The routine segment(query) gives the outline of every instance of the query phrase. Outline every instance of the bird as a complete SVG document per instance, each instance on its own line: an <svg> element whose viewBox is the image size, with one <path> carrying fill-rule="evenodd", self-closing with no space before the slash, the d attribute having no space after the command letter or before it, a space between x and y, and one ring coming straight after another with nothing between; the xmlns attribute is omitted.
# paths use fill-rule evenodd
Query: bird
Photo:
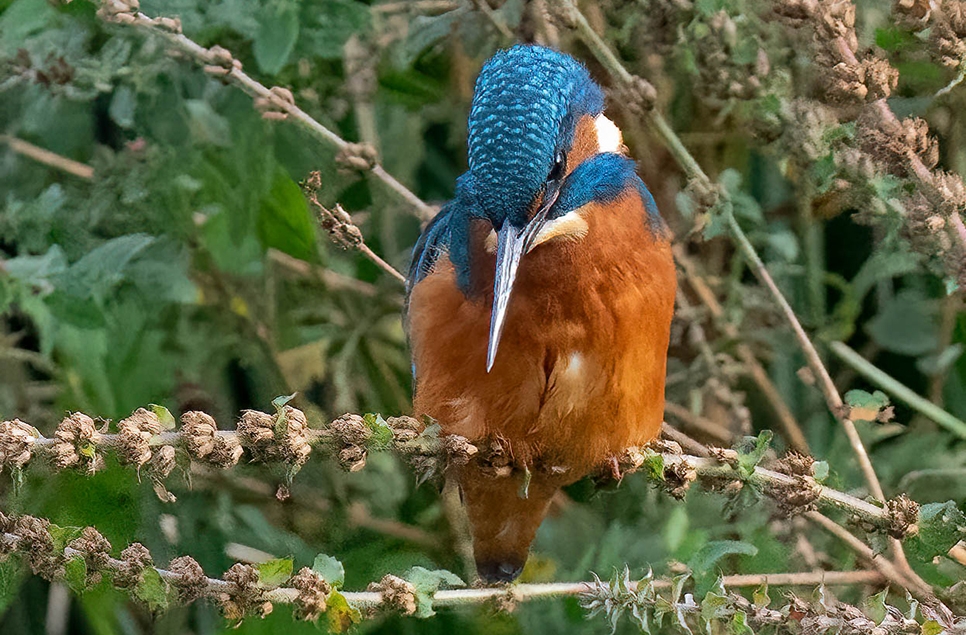
<svg viewBox="0 0 966 635"><path fill-rule="evenodd" d="M663 418L666 365L676 285L670 232L626 150L619 127L604 115L605 95L582 62L549 47L521 44L496 52L480 69L467 121L468 170L456 179L455 195L425 227L415 245L407 283L405 322L412 352L415 415L437 421L443 434L461 435L477 445L505 450L509 477L476 460L454 470L471 529L476 570L485 583L511 582L520 575L536 534L558 490L611 463L628 447L644 444L658 435Z"/></svg>

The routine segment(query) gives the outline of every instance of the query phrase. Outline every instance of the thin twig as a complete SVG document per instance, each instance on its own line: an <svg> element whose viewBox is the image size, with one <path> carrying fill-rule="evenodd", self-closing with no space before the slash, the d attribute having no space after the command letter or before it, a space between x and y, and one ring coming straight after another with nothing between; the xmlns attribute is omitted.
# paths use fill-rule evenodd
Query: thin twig
<svg viewBox="0 0 966 635"><path fill-rule="evenodd" d="M724 310L711 289L699 273L695 264L681 245L675 245L673 249L676 261L684 272L688 283L708 310L718 326L726 337L736 342L735 350L764 396L773 409L778 418L782 433L792 448L805 454L811 455L811 451L802 429L784 399L759 361L751 347L742 341L737 328L726 319Z"/></svg>
<svg viewBox="0 0 966 635"><path fill-rule="evenodd" d="M6 135L0 135L0 142L6 143L13 151L48 166L87 180L92 180L94 173L94 168L89 165L67 158L18 138Z"/></svg>
<svg viewBox="0 0 966 635"><path fill-rule="evenodd" d="M321 177L319 171L312 171L303 186L303 190L310 205L314 208L321 227L327 231L333 241L346 249L355 249L359 251L380 268L405 285L406 279L401 273L376 254L365 244L363 235L358 226L353 223L349 214L338 203L333 210L325 206L318 200L317 192L321 184Z"/></svg>
<svg viewBox="0 0 966 635"><path fill-rule="evenodd" d="M683 422L688 426L714 439L718 442L723 444L728 445L733 441L731 434L721 426L707 418L693 413L687 408L671 401L665 401L665 413Z"/></svg>
<svg viewBox="0 0 966 635"><path fill-rule="evenodd" d="M237 86L275 111L293 119L317 139L342 151L348 149L349 143L317 121L296 105L289 91L276 88L271 90L242 71L241 64L223 47L204 48L180 32L180 21L162 18L155 19L133 9L121 0L114 0L108 3L110 9L101 11L100 15L107 21L141 27L163 38L204 68L209 73ZM409 205L420 219L426 221L435 216L436 210L427 204L392 176L380 164L374 164L369 171Z"/></svg>

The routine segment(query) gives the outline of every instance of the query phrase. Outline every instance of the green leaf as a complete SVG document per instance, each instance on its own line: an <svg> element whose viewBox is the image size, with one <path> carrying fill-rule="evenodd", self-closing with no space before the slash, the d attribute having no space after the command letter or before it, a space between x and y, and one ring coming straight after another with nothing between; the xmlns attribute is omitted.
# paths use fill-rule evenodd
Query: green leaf
<svg viewBox="0 0 966 635"><path fill-rule="evenodd" d="M216 112L208 102L200 99L188 99L183 102L189 116L188 125L194 139L203 144L208 144L223 148L232 146L231 127L228 120Z"/></svg>
<svg viewBox="0 0 966 635"><path fill-rule="evenodd" d="M76 298L93 298L97 300L104 300L110 291L123 280L126 267L135 257L156 240L151 236L139 233L121 236L108 241L89 252L76 262L58 279L57 286Z"/></svg>
<svg viewBox="0 0 966 635"><path fill-rule="evenodd" d="M866 616L877 625L881 624L888 614L888 608L886 601L889 589L887 587L878 593L864 599L862 603L862 609Z"/></svg>
<svg viewBox="0 0 966 635"><path fill-rule="evenodd" d="M774 434L770 430L765 430L760 433L758 437L745 437L735 445L735 449L738 453L738 472L744 478L750 477L754 472L755 468L763 458L769 447Z"/></svg>
<svg viewBox="0 0 966 635"><path fill-rule="evenodd" d="M343 564L335 558L324 554L318 554L315 559L312 566L312 570L319 574L332 588L342 588L345 578L345 572Z"/></svg>
<svg viewBox="0 0 966 635"><path fill-rule="evenodd" d="M854 421L866 421L872 423L877 421L881 412L889 406L890 402L888 396L883 392L876 390L872 394L860 389L854 389L847 392L844 396L844 400L850 409L848 418Z"/></svg>
<svg viewBox="0 0 966 635"><path fill-rule="evenodd" d="M940 635L947 632L945 628L935 620L927 620L922 625L920 631L921 635Z"/></svg>
<svg viewBox="0 0 966 635"><path fill-rule="evenodd" d="M293 394L275 397L272 401L272 404L278 414L284 413L284 407L294 399L297 393L291 393Z"/></svg>
<svg viewBox="0 0 966 635"><path fill-rule="evenodd" d="M157 416L163 430L170 431L174 430L176 427L176 420L168 409L163 406L155 404L149 404L149 409Z"/></svg>
<svg viewBox="0 0 966 635"><path fill-rule="evenodd" d="M902 290L882 306L878 314L868 322L866 330L878 346L885 350L903 355L918 356L936 352L939 346L938 331L933 303L919 290L912 288Z"/></svg>
<svg viewBox="0 0 966 635"><path fill-rule="evenodd" d="M918 534L914 537L906 540L903 544L910 543L910 548L917 556L925 561L931 561L935 556L946 554L951 547L961 540L966 539L966 515L959 509L954 501L947 501L943 503L932 503L923 505L920 509L918 523Z"/></svg>
<svg viewBox="0 0 966 635"><path fill-rule="evenodd" d="M67 259L61 247L55 244L51 246L43 256L21 256L4 261L4 270L10 277L43 293L48 293L54 289L53 279L67 271L68 265Z"/></svg>
<svg viewBox="0 0 966 635"><path fill-rule="evenodd" d="M134 596L146 604L150 610L154 613L162 612L167 608L169 603L167 582L161 578L157 570L153 567L146 567L143 572L140 580L133 590Z"/></svg>
<svg viewBox="0 0 966 635"><path fill-rule="evenodd" d="M13 601L18 595L22 584L26 577L26 568L24 567L19 555L15 554L9 556L4 560L0 561L0 616L2 616Z"/></svg>
<svg viewBox="0 0 966 635"><path fill-rule="evenodd" d="M747 623L747 618L744 612L738 611L733 616L730 625L730 632L734 635L754 635L754 631Z"/></svg>
<svg viewBox="0 0 966 635"><path fill-rule="evenodd" d="M373 434L368 442L368 447L373 450L385 450L390 448L394 438L392 429L381 415L372 413L368 413L363 416L364 421Z"/></svg>
<svg viewBox="0 0 966 635"><path fill-rule="evenodd" d="M704 574L709 573L719 560L729 555L739 555L756 556L759 549L750 543L739 541L723 540L721 541L712 541L703 546L691 559L688 564L689 568L696 574Z"/></svg>
<svg viewBox="0 0 966 635"><path fill-rule="evenodd" d="M648 451L645 455L645 459L642 465L648 477L660 482L665 482L665 462L662 454Z"/></svg>
<svg viewBox="0 0 966 635"><path fill-rule="evenodd" d="M87 579L87 567L84 557L78 554L73 556L66 561L64 565L65 574L64 579L70 589L76 593L81 593L86 589Z"/></svg>
<svg viewBox="0 0 966 635"><path fill-rule="evenodd" d="M54 553L62 553L69 543L82 536L83 531L83 527L68 526L62 527L52 523L47 527L52 539Z"/></svg>
<svg viewBox="0 0 966 635"><path fill-rule="evenodd" d="M326 614L329 631L335 633L345 633L352 625L360 622L362 618L361 613L358 609L349 604L345 597L338 590L332 590L326 599Z"/></svg>
<svg viewBox="0 0 966 635"><path fill-rule="evenodd" d="M818 483L822 483L829 477L829 464L825 461L816 461L813 465L812 469L813 477Z"/></svg>
<svg viewBox="0 0 966 635"><path fill-rule="evenodd" d="M268 75L276 75L288 61L299 35L299 22L296 4L285 2L275 2L268 6L261 17L261 23L260 28L254 39L253 46L253 52L260 70Z"/></svg>
<svg viewBox="0 0 966 635"><path fill-rule="evenodd" d="M301 189L283 169L279 168L276 173L270 190L262 201L258 218L258 235L265 248L274 248L296 258L309 261L317 259L315 224L309 211L307 203Z"/></svg>
<svg viewBox="0 0 966 635"><path fill-rule="evenodd" d="M430 570L415 565L403 577L414 586L417 606L416 617L427 618L436 614L433 608L433 596L442 585L461 587L466 585L463 580L448 570Z"/></svg>
<svg viewBox="0 0 966 635"><path fill-rule="evenodd" d="M771 599L768 593L768 587L767 583L764 583L754 591L752 597L754 606L757 608L766 608L771 604Z"/></svg>
<svg viewBox="0 0 966 635"><path fill-rule="evenodd" d="M258 585L264 588L274 588L280 586L289 579L292 575L294 567L294 562L292 558L280 558L270 560L266 562L254 565L258 575Z"/></svg>
<svg viewBox="0 0 966 635"><path fill-rule="evenodd" d="M724 618L731 613L730 600L724 593L709 591L704 597L701 602L700 614L702 619L707 622Z"/></svg>
<svg viewBox="0 0 966 635"><path fill-rule="evenodd" d="M133 128L135 123L134 119L137 102L136 94L133 88L127 85L121 85L114 93L109 107L108 112L112 120L119 126L126 129Z"/></svg>

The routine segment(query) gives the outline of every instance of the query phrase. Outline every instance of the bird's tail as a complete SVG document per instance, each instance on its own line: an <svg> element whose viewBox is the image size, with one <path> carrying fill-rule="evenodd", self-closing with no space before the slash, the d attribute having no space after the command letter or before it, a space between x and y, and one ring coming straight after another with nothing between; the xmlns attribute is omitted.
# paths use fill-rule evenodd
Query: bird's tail
<svg viewBox="0 0 966 635"><path fill-rule="evenodd" d="M521 572L528 556L530 545L548 509L551 500L559 487L540 474L533 474L524 496L521 480L515 476L505 477L493 477L471 467L467 467L460 476L463 498L471 524L474 544L474 555L479 575L485 582L508 582L516 578Z"/></svg>

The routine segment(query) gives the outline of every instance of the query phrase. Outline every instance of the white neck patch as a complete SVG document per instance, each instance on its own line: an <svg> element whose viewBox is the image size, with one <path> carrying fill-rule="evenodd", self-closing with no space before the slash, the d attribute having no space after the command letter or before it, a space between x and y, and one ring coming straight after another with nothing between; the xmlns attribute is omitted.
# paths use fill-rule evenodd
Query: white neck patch
<svg viewBox="0 0 966 635"><path fill-rule="evenodd" d="M623 150L623 141L621 132L614 122L601 113L594 120L598 144L598 152L610 152L621 153Z"/></svg>

